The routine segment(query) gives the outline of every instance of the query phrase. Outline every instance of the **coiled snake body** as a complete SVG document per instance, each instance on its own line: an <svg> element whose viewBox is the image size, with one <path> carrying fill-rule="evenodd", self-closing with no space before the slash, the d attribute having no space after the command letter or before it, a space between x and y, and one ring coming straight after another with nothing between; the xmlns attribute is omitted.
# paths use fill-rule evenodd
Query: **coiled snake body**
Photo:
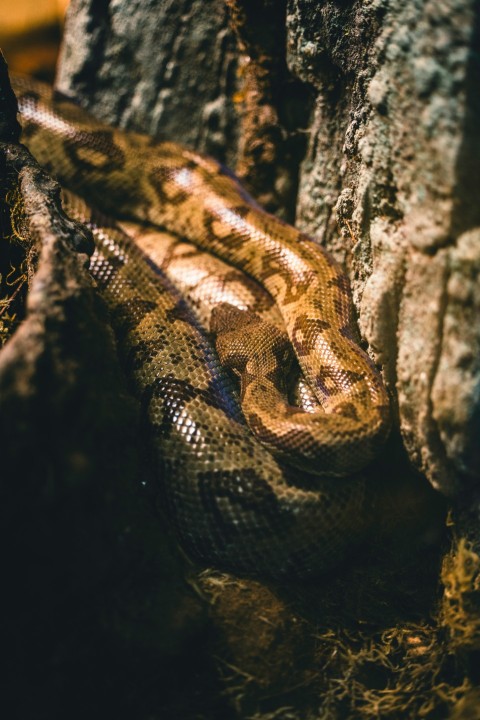
<svg viewBox="0 0 480 720"><path fill-rule="evenodd" d="M65 191L64 204L68 212L93 228L97 246L90 269L111 311L122 352L134 381L159 456L162 496L184 547L196 558L239 573L302 576L331 566L366 530L371 502L359 470L372 459L388 433L388 398L377 370L358 344L348 282L337 263L309 238L260 209L231 174L216 162L173 143L158 143L147 137L107 128L70 103L52 102L49 88L22 78L14 79L24 130L23 139L38 160L56 175L63 185L123 222L119 227L92 214L85 202ZM298 360L302 374L296 390L305 407L292 404L283 371ZM217 351L199 327L198 318L210 320ZM196 248L160 233L153 228L162 227L195 244ZM180 281L190 307L171 284Z"/></svg>

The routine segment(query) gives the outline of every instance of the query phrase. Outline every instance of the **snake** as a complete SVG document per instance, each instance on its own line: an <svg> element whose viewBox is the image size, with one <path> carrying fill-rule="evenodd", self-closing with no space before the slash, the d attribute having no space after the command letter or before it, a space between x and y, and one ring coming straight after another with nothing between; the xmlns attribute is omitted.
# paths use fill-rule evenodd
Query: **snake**
<svg viewBox="0 0 480 720"><path fill-rule="evenodd" d="M179 144L108 126L42 83L16 75L11 79L21 114L22 140L40 163L62 183L64 211L91 228L97 247L90 261L90 272L108 307L126 373L131 378L152 445L162 508L181 546L194 561L241 575L304 578L334 567L368 534L374 514L374 492L363 471L383 447L390 428L389 399L379 371L360 343L348 277L332 256L314 240L261 208L231 171L215 160Z"/></svg>

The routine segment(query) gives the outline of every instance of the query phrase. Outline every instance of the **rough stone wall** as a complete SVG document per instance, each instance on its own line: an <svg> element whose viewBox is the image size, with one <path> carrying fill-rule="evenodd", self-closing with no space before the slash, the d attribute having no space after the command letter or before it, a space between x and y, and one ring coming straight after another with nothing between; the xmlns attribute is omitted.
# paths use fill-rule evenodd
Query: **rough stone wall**
<svg viewBox="0 0 480 720"><path fill-rule="evenodd" d="M476 438L479 432L478 401L480 326L474 319L479 300L478 272L480 259L479 229L480 208L473 195L479 181L480 151L478 84L480 78L478 25L479 3L450 0L442 2L412 2L318 3L305 1L289 3L287 19L289 65L294 72L316 88L317 96L308 152L301 173L297 221L306 230L322 238L350 268L362 332L398 399L400 427L409 456L435 487L450 495L464 482L478 480L479 458Z"/></svg>
<svg viewBox="0 0 480 720"><path fill-rule="evenodd" d="M235 60L233 35L228 27L226 9L223 0L183 0L179 2L159 0L124 2L120 0L73 0L68 11L63 48L58 69L56 84L59 90L74 97L104 120L166 139L181 138L183 142L231 163L234 157L236 126L231 98L235 87Z"/></svg>
<svg viewBox="0 0 480 720"><path fill-rule="evenodd" d="M479 78L478 45L479 6L477 0L345 1L288 0L285 6L285 59L295 84L284 79L276 94L279 119L294 105L296 116L308 120L308 147L300 169L296 224L318 238L346 265L351 278L361 331L375 360L381 364L398 414L398 426L411 462L443 493L450 495L478 481L479 385L480 329L477 323L480 207L475 200L480 161L478 82ZM242 104L242 73L237 78L234 40L222 0L174 3L155 0L145 3L72 1L56 85L106 120L192 145L234 165ZM251 2L228 2L237 14L254 15ZM292 103L292 90L301 81L312 99L297 94ZM240 41L240 67L253 47ZM262 97L252 112L262 113Z"/></svg>

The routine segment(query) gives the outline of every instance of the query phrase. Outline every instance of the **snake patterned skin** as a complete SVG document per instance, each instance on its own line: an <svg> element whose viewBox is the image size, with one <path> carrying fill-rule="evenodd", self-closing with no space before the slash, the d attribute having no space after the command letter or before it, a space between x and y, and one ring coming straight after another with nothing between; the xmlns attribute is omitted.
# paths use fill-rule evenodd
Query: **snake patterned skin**
<svg viewBox="0 0 480 720"><path fill-rule="evenodd" d="M219 304L227 304L243 310L250 310L257 316L256 321L260 318L284 331L285 327L282 317L272 297L255 281L244 273L206 252L168 232L131 222L119 221L118 225L127 232L135 243L166 276L179 291L203 328L211 328L213 312L218 310ZM289 395L292 405L302 408L306 412L321 412L321 406L312 389L301 372L295 355L291 352L289 359L293 365L289 379Z"/></svg>
<svg viewBox="0 0 480 720"><path fill-rule="evenodd" d="M389 430L388 398L377 370L359 345L347 278L332 258L309 238L261 210L230 173L218 163L173 143L158 143L147 137L106 127L69 102L52 102L50 89L24 78L13 79L22 117L24 142L42 164L89 203L124 221L123 228L89 210L86 203L65 192L66 211L91 226L98 245L90 269L109 307L126 366L135 383L158 455L160 483L165 507L187 552L204 562L241 573L276 576L286 573L302 576L330 567L364 534L370 523L372 500L358 471L375 456ZM173 265L147 248L160 225L238 269L221 266L220 277L241 271L254 279L238 281L256 298L254 302L210 289L208 310L217 345L217 354L200 329L193 299L190 308L163 271ZM305 398L305 409L292 404L282 370L298 361L303 375L296 394ZM238 404L236 389L226 368L238 375L242 408ZM262 304L274 316L262 317L255 306ZM129 225L129 221L147 223L144 229ZM307 381L312 391L301 391Z"/></svg>

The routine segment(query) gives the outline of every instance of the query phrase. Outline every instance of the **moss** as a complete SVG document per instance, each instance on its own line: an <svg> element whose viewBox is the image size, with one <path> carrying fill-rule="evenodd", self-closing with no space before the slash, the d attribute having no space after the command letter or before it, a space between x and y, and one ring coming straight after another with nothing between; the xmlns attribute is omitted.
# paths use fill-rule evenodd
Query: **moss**
<svg viewBox="0 0 480 720"><path fill-rule="evenodd" d="M455 551L448 554L445 558L442 569L442 581L445 589L441 609L440 619L443 625L448 629L450 645L457 650L472 651L480 651L480 557L473 549L472 545L465 539L461 538Z"/></svg>
<svg viewBox="0 0 480 720"><path fill-rule="evenodd" d="M208 596L217 633L213 650L235 717L247 717L253 720L300 720L378 718L470 718L478 700L477 680L474 669L478 660L480 608L478 602L479 557L462 541L442 559L438 549L419 548L417 553L394 556L378 547L371 549L369 561L364 556L338 572L309 585L268 587L260 583L212 573L202 574L200 582L203 591Z"/></svg>
<svg viewBox="0 0 480 720"><path fill-rule="evenodd" d="M30 245L22 196L16 186L8 190L0 201L0 208L1 216L0 225L1 231L0 244L0 348L4 345L14 332L24 317L26 296L28 287L28 277L27 258Z"/></svg>

